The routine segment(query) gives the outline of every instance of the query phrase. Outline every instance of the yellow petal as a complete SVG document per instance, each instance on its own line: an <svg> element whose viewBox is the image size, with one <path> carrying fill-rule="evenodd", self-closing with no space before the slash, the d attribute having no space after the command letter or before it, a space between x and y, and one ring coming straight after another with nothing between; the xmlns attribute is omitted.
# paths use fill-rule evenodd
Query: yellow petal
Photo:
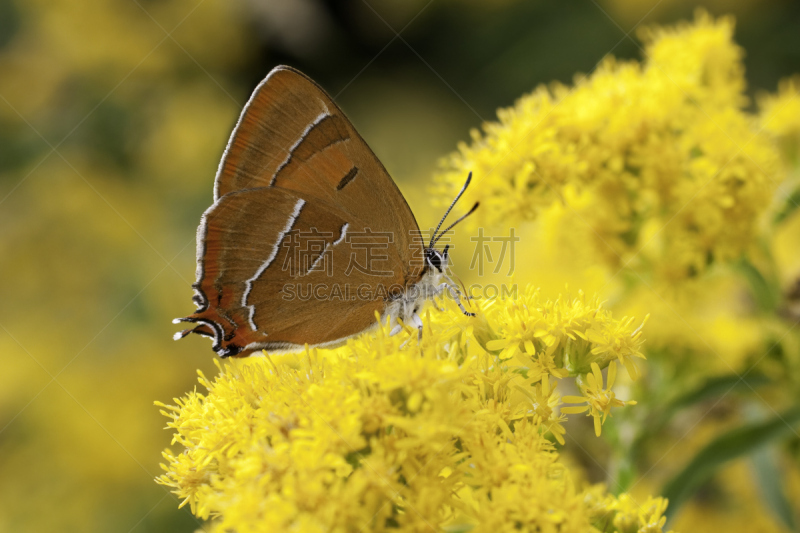
<svg viewBox="0 0 800 533"><path fill-rule="evenodd" d="M581 396L575 396L567 395L569 396L564 396L562 397L562 401L566 403L582 403L586 402L586 398Z"/></svg>
<svg viewBox="0 0 800 533"><path fill-rule="evenodd" d="M491 340L486 343L486 349L492 351L500 350L504 348L511 342L507 339L497 339L495 340Z"/></svg>
<svg viewBox="0 0 800 533"><path fill-rule="evenodd" d="M622 362L626 369L631 380L636 380L638 376L638 373L634 362L630 358L626 358L622 360Z"/></svg>
<svg viewBox="0 0 800 533"><path fill-rule="evenodd" d="M525 349L527 353L528 354L532 356L536 354L536 351L532 341L530 340L525 340L524 343Z"/></svg>
<svg viewBox="0 0 800 533"><path fill-rule="evenodd" d="M567 414L577 414L585 412L590 408L587 404L583 406L567 406L560 409L561 412Z"/></svg>
<svg viewBox="0 0 800 533"><path fill-rule="evenodd" d="M596 383L598 388L602 388L602 383L603 383L601 371L597 363L593 362L591 364L592 372L595 377Z"/></svg>

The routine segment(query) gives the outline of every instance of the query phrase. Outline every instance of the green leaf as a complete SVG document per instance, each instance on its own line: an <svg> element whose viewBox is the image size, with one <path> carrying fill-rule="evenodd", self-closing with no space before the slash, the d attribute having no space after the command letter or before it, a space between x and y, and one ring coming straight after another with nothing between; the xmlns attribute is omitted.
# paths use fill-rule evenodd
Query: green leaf
<svg viewBox="0 0 800 533"><path fill-rule="evenodd" d="M761 386L770 382L769 378L760 374L754 374L747 376L741 376L737 374L729 374L710 378L696 388L674 399L668 403L666 410L669 414L669 418L678 411L705 400L729 394L736 389L741 389L747 391Z"/></svg>
<svg viewBox="0 0 800 533"><path fill-rule="evenodd" d="M661 495L670 500L666 515L668 519L674 516L678 510L694 493L706 481L726 462L750 453L772 441L796 434L793 425L800 424L800 406L796 406L781 414L761 422L746 424L718 437L704 448L674 477L661 490Z"/></svg>
<svg viewBox="0 0 800 533"><path fill-rule="evenodd" d="M796 531L794 512L785 494L782 481L784 477L778 465L778 457L777 450L772 447L764 447L754 452L751 459L759 486L762 499L773 512L778 519L791 531Z"/></svg>
<svg viewBox="0 0 800 533"><path fill-rule="evenodd" d="M774 279L769 279L757 268L749 261L743 258L737 264L738 269L750 286L752 296L762 312L773 313L778 308L782 296L780 287Z"/></svg>
<svg viewBox="0 0 800 533"><path fill-rule="evenodd" d="M761 374L753 374L746 376L740 376L735 373L721 376L710 378L693 389L669 401L660 409L652 413L644 423L643 430L638 435L632 446L633 457L632 462L636 459L646 440L663 429L676 414L682 410L703 401L723 396L741 390L748 392L761 386L770 383L771 379Z"/></svg>
<svg viewBox="0 0 800 533"><path fill-rule="evenodd" d="M786 199L786 201L783 206L776 214L773 221L774 225L779 225L792 215L800 206L800 188L796 188Z"/></svg>

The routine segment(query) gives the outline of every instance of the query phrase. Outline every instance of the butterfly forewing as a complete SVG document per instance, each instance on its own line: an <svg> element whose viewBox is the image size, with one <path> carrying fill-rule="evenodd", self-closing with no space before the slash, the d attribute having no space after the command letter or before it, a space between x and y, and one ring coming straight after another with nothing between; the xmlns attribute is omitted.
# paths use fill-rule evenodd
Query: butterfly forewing
<svg viewBox="0 0 800 533"><path fill-rule="evenodd" d="M338 206L376 231L392 231L396 236L395 247L406 257L405 266L408 275L413 275L412 269L421 269L423 248L410 234L418 234L418 225L408 204L383 166L338 106L315 82L296 70L282 66L274 69L253 93L231 137L215 181L215 199L234 190L264 186L276 186L293 190Z"/></svg>

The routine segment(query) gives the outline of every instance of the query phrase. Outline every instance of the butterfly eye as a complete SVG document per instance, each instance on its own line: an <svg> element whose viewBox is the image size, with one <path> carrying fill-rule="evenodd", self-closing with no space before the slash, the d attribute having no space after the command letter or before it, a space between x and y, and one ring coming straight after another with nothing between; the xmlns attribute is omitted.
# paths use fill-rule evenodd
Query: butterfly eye
<svg viewBox="0 0 800 533"><path fill-rule="evenodd" d="M440 272L442 272L442 266L443 260L442 256L438 251L430 248L427 252L427 259L429 264L433 267Z"/></svg>

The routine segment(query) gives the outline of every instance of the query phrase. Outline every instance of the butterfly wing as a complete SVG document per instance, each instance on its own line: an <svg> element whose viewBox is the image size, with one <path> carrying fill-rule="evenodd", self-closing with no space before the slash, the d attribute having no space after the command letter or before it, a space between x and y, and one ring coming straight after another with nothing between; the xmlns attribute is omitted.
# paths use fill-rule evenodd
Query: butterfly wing
<svg viewBox="0 0 800 533"><path fill-rule="evenodd" d="M296 191L306 196L334 205L377 231L391 231L396 237L395 248L402 254L398 258L408 279L419 275L424 248L414 216L405 199L381 163L338 106L315 82L298 71L284 66L274 68L256 89L242 112L221 162L215 182L215 200L229 192L249 188L276 186Z"/></svg>
<svg viewBox="0 0 800 533"><path fill-rule="evenodd" d="M215 350L221 355L244 355L258 349L280 349L333 343L362 331L375 322L374 313L383 311L384 299L402 291L404 280L401 273L391 270L388 253L368 268L352 268L344 274L350 265L367 266L366 253L348 237L370 235L359 222L334 206L301 198L297 192L275 187L263 187L231 192L219 199L202 217L197 237L200 258L195 288L199 307L195 313L181 320L199 324L196 328L182 333L195 332L213 337ZM373 240L387 250L390 244L385 238L383 243Z"/></svg>
<svg viewBox="0 0 800 533"><path fill-rule="evenodd" d="M260 348L272 349L332 343L356 334L374 323L374 314L383 310L387 301L422 277L424 248L413 213L385 169L335 103L311 80L289 67L278 67L259 85L242 113L223 157L215 183L215 204L204 213L198 232L198 262L194 301L198 306L197 312L181 320L199 324L177 336L191 332L214 337L214 349L221 355L244 355ZM292 236L302 232L324 234L322 252L309 258L318 263L324 254L332 268L285 270L291 255ZM350 268L354 261L363 266L358 256L369 252L349 239L369 232L386 240L382 263L369 265L372 273ZM286 286L319 291L312 297L286 295Z"/></svg>

